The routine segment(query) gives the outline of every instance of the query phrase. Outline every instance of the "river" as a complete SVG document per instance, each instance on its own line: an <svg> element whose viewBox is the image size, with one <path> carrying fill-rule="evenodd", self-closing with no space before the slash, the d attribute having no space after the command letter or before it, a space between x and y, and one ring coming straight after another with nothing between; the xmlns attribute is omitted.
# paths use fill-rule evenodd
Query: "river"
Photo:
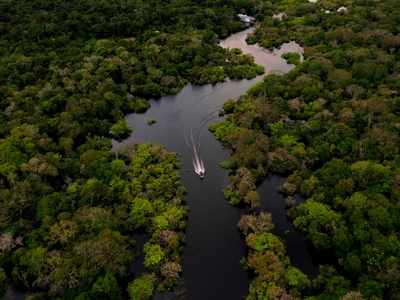
<svg viewBox="0 0 400 300"><path fill-rule="evenodd" d="M178 94L151 101L151 108L144 114L131 114L126 117L129 126L133 131L132 135L121 143L114 142L114 148L135 143L151 142L164 145L167 149L178 153L182 166L182 176L183 182L188 191L187 198L189 214L183 265L187 300L219 300L224 299L235 300L243 299L247 293L249 280L248 274L240 264L240 259L246 255L245 245L236 226L243 211L231 206L224 198L222 191L228 184L228 172L218 166L219 162L229 157L229 151L223 147L207 129L208 125L216 121L218 116L217 112L226 100L241 96L252 86L263 79L264 75L250 80L233 81L229 80L215 85L196 86L189 84ZM259 190L262 200L262 208L270 212L276 225L275 232L288 244L288 253L294 265L310 275L315 275L318 267L312 260L304 238L294 230L287 218L283 198L277 191L282 178L272 176L264 181ZM244 53L251 54L257 64L264 66L266 73L287 73L294 67L281 58L282 54L288 52L303 53L303 49L294 42L283 44L279 49L268 51L256 45L248 45L245 37L255 29L251 28L232 35L219 43L221 47L241 49ZM206 175L202 181L193 171L192 162L192 152L185 141L189 138L191 129L195 136L200 137L201 155L205 163ZM148 121L154 119L158 123L148 126Z"/></svg>
<svg viewBox="0 0 400 300"><path fill-rule="evenodd" d="M263 79L264 75L250 80L228 81L214 85L196 86L189 84L175 96L169 96L156 100L150 100L151 108L145 114L131 114L126 117L129 127L133 129L132 135L121 143L113 142L114 149L127 145L144 142L162 144L169 150L178 153L182 165L181 169L183 182L188 192L187 199L189 214L183 262L185 285L185 298L192 300L239 300L244 298L247 293L249 281L249 275L239 262L246 254L244 242L237 228L240 216L244 211L230 205L223 195L222 190L228 183L228 173L217 164L229 157L229 150L225 149L206 128L218 119L218 112L226 100L244 95L250 87ZM277 192L282 178L272 176L265 180L258 189L262 200L262 209L270 212L276 225L275 232L286 242L288 253L293 264L311 276L317 273L317 266L312 260L304 238L294 230L292 224L287 220L284 204L284 198ZM287 73L294 67L281 58L281 54L288 52L303 53L303 49L294 42L283 44L279 49L268 51L256 45L248 45L245 40L254 29L250 28L232 35L219 43L221 47L241 49L244 53L251 54L257 64L264 66L266 73ZM193 171L192 162L192 152L185 141L189 138L191 129L194 135L200 137L201 155L205 163L206 175L202 181ZM24 299L23 295L9 289L5 299ZM157 121L154 125L149 126L148 121L153 119Z"/></svg>

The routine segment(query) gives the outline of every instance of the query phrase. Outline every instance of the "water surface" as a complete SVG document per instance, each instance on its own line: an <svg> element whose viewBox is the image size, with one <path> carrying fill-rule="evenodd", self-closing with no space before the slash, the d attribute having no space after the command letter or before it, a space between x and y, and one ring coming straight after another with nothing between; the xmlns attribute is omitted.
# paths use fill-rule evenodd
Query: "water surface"
<svg viewBox="0 0 400 300"><path fill-rule="evenodd" d="M297 267L309 276L314 277L318 274L318 262L320 261L320 257L314 257L311 255L311 251L305 237L295 229L293 225L287 216L285 204L285 197L277 191L284 181L284 178L277 176L270 176L258 187L258 191L261 197L261 210L271 212L275 227L272 232L282 238L285 243L287 253L293 265ZM296 202L298 203L302 200L297 196Z"/></svg>
<svg viewBox="0 0 400 300"><path fill-rule="evenodd" d="M230 205L224 198L222 191L228 184L228 172L217 166L219 162L228 158L229 154L207 129L208 125L216 121L218 113L225 101L242 95L253 85L261 80L263 75L251 80L228 81L214 85L196 86L189 84L177 95L164 97L158 100L151 100L151 108L144 114L131 114L126 117L129 127L133 129L132 135L121 143L114 143L114 149L129 144L146 142L162 144L169 150L178 153L182 166L182 175L183 183L188 190L187 200L189 208L189 215L183 265L187 299L194 300L235 300L243 299L247 293L249 280L247 273L240 264L240 259L246 255L244 243L236 226L243 211ZM250 28L233 35L222 41L220 45L226 48L239 48L245 53L253 55L256 63L264 66L267 73L286 73L294 67L280 57L282 53L293 52L303 53L303 49L294 42L284 44L281 48L270 52L255 45L247 45L245 39L254 29ZM283 201L277 191L278 183L267 180L260 188L264 208L271 212L274 220L278 220L277 233L283 237L289 237L281 232L287 232L289 223L281 222L286 216L279 203L274 204L270 201ZM308 256L300 257L305 255L306 245L302 239L295 239L293 243L289 243L288 253L294 257L293 263L309 274L313 269L313 264ZM192 170L192 152L187 143L191 131L199 140L201 156L205 163L206 175L203 181ZM151 126L146 123L150 119L154 119L158 122ZM302 237L296 234L295 238Z"/></svg>
<svg viewBox="0 0 400 300"><path fill-rule="evenodd" d="M260 65L264 66L267 73L286 73L290 71L294 66L290 64L287 64L285 60L281 58L281 55L290 52L295 52L300 54L302 60L303 58L304 49L300 45L293 41L291 42L282 44L279 48L271 51L261 47L256 44L250 45L246 43L247 36L255 31L254 27L245 30L232 35L226 39L220 42L220 46L224 48L237 48L241 49L243 53L250 54L254 57L256 63Z"/></svg>
<svg viewBox="0 0 400 300"><path fill-rule="evenodd" d="M183 182L188 191L187 200L190 209L183 262L186 291L185 298L192 300L236 300L243 299L247 293L249 277L240 264L240 259L246 255L246 251L243 240L236 226L243 211L231 206L224 198L222 191L228 183L228 172L218 167L219 162L228 158L229 154L207 129L209 124L216 121L218 111L226 100L241 96L253 85L262 80L263 75L252 80L228 81L215 85L196 86L189 84L179 94L151 101L151 108L144 114L132 114L127 116L127 122L133 130L132 135L121 143L113 142L114 149L130 144L148 142L161 144L171 151L177 152L180 157ZM273 219L276 226L275 232L287 242L288 253L294 264L310 275L315 273L315 267L306 248L306 244L302 236L295 232L286 217L283 198L277 191L281 180L277 177L270 177L258 188L262 199L262 208L272 213ZM254 57L256 63L264 66L267 73L286 73L293 67L280 57L282 53L291 52L303 53L303 49L294 42L283 44L280 49L269 51L254 45L247 45L245 39L254 29L251 28L233 35L222 41L220 45L226 48L238 48ZM202 180L192 171L192 154L186 142L191 129L200 142L202 159L204 160L206 171L206 178ZM19 300L26 298L24 294L10 288L4 299ZM151 126L146 123L150 119L154 119L158 122ZM174 299L176 295L168 294L162 298ZM137 272L142 268L139 264L133 266Z"/></svg>

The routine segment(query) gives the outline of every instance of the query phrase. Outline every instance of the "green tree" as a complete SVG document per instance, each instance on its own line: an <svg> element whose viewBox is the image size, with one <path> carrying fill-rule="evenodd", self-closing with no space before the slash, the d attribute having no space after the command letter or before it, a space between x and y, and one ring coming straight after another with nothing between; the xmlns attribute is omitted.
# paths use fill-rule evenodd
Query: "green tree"
<svg viewBox="0 0 400 300"><path fill-rule="evenodd" d="M128 292L131 300L146 300L151 298L153 294L154 290L154 285L155 281L153 276L149 274L145 274L140 277L137 278L128 285Z"/></svg>
<svg viewBox="0 0 400 300"><path fill-rule="evenodd" d="M121 120L120 120L111 127L110 132L113 137L117 139L121 139L129 135L132 131L128 126L125 120L123 119Z"/></svg>
<svg viewBox="0 0 400 300"><path fill-rule="evenodd" d="M159 267L161 263L165 257L165 253L160 246L160 245L155 244L147 243L144 246L144 252L145 256L144 260L144 264L146 268L153 269Z"/></svg>
<svg viewBox="0 0 400 300"><path fill-rule="evenodd" d="M149 217L151 217L154 213L154 209L152 204L148 199L140 197L136 197L136 198L132 200L130 214L130 216L132 220L135 227L140 227L146 225L149 221Z"/></svg>
<svg viewBox="0 0 400 300"><path fill-rule="evenodd" d="M115 277L112 273L107 273L102 277L98 278L92 287L91 292L96 299L105 299L116 300L121 299L121 292L117 281Z"/></svg>
<svg viewBox="0 0 400 300"><path fill-rule="evenodd" d="M294 221L295 226L306 233L316 247L320 249L329 249L332 245L332 237L335 233L337 227L340 226L341 220L341 216L330 208L329 206L312 200L309 200L298 207Z"/></svg>

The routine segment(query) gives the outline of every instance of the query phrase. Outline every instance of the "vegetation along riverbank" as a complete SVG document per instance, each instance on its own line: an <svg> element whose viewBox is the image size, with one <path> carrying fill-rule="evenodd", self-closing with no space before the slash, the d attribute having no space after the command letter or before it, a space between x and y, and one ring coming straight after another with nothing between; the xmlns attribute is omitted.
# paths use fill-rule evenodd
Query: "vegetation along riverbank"
<svg viewBox="0 0 400 300"><path fill-rule="evenodd" d="M305 47L305 60L285 76L269 75L237 101L227 102L224 107L226 118L209 129L232 150L232 157L222 165L232 170L230 184L225 190L226 197L233 204L245 203L257 208L260 199L255 190L256 184L272 173L288 176L280 190L288 196L289 214L296 228L305 234L317 253L323 253L333 260L332 264L321 267L319 277L310 281L297 272L286 277L286 290L282 289L281 275L286 266L279 258L279 242L268 233L269 225L263 231L257 228L266 215L246 217L252 224L251 234L245 226L246 241L250 249L246 265L255 272L256 277L251 285L249 299L313 298L312 299L397 299L400 294L399 219L400 213L399 190L399 62L400 54L399 17L400 7L397 1L303 1L272 1L268 15L259 16L260 24L248 41L269 48L293 40ZM303 288L300 295L291 292L290 283L296 282ZM299 192L307 200L296 206L293 196ZM284 13L282 18L272 18L277 13ZM263 252L266 248L270 251L268 256ZM339 9L344 4L346 9Z"/></svg>
<svg viewBox="0 0 400 300"><path fill-rule="evenodd" d="M18 290L28 299L66 299L70 300L117 299L147 300L173 289L184 281L183 255L189 211L178 155L161 145L135 144L122 151L112 151L112 140L122 140L137 130L128 126L125 117L128 113L144 113L154 98L176 94L184 88L195 91L195 85L216 84L228 79L245 80L264 74L264 68L255 64L255 59L239 50L220 48L221 40L248 27L238 16L254 16L256 27L246 41L268 49L278 48L286 42L295 41L304 48L304 54L286 53L281 56L295 67L287 74L270 74L237 100L224 103L224 120L210 126L211 131L233 154L220 164L232 173L223 195L233 204L249 207L238 223L238 232L216 227L219 235L225 230L235 242L240 229L248 249L242 263L252 276L247 300L298 299L342 300L357 299L400 299L400 158L399 154L400 106L400 2L396 0L139 0L113 1L91 0L8 0L0 2L0 297L12 298L10 290ZM283 238L274 235L274 218L259 209L263 199L256 188L271 173L287 178L279 189L287 198L288 214L296 229L303 234L315 255L328 258L315 278L302 272L290 261ZM224 238L216 234L214 243L190 251L204 251L202 258L212 260L207 255L236 244L223 244ZM209 169L211 181L225 184L227 178L215 178L215 168L208 168L204 181L212 192L196 187L197 195L217 195L208 179ZM203 210L216 225L226 216L219 211ZM221 290L230 288L231 282L224 282L212 300L223 298ZM201 223L193 232L212 236L212 232L203 232ZM157 114L157 122L145 128L156 128L164 120ZM191 277L203 283L206 272ZM247 275L234 277L247 283ZM192 283L200 293L204 285ZM210 162L213 153L204 154Z"/></svg>
<svg viewBox="0 0 400 300"><path fill-rule="evenodd" d="M36 0L32 1L1 1L0 6L0 226L0 291L2 296L10 284L34 299L118 299L122 298L147 299L155 292L168 289L178 281L182 270L180 258L186 215L183 189L177 172L178 164L175 156L161 147L141 145L125 154L111 153L111 138L120 139L130 134L124 118L127 112L144 112L149 106L148 99L176 93L188 82L199 84L220 82L229 76L236 79L253 77L263 72L249 56L244 56L238 51L228 51L217 46L218 40L244 27L236 15L243 10L250 14L252 9L247 3L218 1L199 3L192 1L49 1ZM136 279L138 270L131 270L139 245L135 243L135 236L147 233L148 238L144 245L144 265L147 272Z"/></svg>

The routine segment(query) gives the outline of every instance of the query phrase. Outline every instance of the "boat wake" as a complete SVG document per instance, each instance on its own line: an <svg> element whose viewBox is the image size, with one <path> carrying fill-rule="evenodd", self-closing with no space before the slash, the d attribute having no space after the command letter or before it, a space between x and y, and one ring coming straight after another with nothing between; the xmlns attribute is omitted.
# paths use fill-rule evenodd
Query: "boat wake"
<svg viewBox="0 0 400 300"><path fill-rule="evenodd" d="M217 118L220 111L220 109L215 109L207 114L200 122L199 127L198 125L197 131L194 136L192 128L190 131L190 141L189 143L185 135L185 141L188 148L192 153L192 163L194 172L201 178L203 179L205 175L205 168L203 160L201 159L200 150L200 142L203 130L204 127L213 119Z"/></svg>
<svg viewBox="0 0 400 300"><path fill-rule="evenodd" d="M201 178L204 178L205 174L205 170L204 163L200 156L200 146L199 142L198 144L195 143L192 131L191 129L191 141L192 145L193 155L192 163L194 168L194 172Z"/></svg>
<svg viewBox="0 0 400 300"><path fill-rule="evenodd" d="M193 132L191 129L190 134L190 144L186 141L188 147L192 152L192 163L194 171L201 179L203 179L205 175L205 168L203 160L201 159L200 152L200 144L195 142L195 140L193 136Z"/></svg>

